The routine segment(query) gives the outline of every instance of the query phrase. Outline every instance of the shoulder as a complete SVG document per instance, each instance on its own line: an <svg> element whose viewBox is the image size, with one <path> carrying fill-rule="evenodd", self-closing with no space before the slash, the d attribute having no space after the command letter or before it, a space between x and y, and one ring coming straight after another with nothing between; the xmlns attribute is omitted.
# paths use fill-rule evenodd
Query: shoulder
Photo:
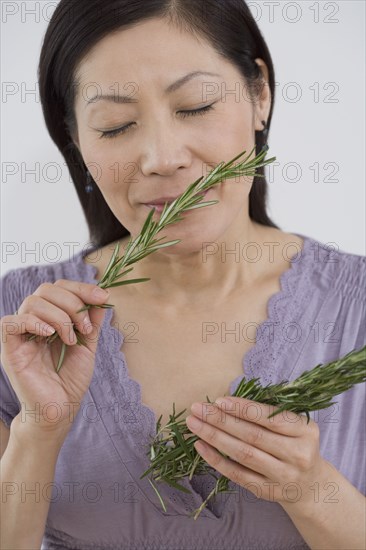
<svg viewBox="0 0 366 550"><path fill-rule="evenodd" d="M281 282L285 285L289 285L291 296L305 295L311 300L315 300L322 296L338 293L342 297L352 297L364 301L366 297L365 287L366 269L366 256L348 252L340 247L336 242L323 242L314 237L294 232L290 233L272 229L265 234L267 238L265 245L279 245L280 268L283 272L283 260L290 263L291 269L286 269L281 278Z"/></svg>
<svg viewBox="0 0 366 550"><path fill-rule="evenodd" d="M306 236L304 247L305 264L308 269L309 276L315 281L321 281L329 293L341 293L342 295L364 300L366 299L365 285L366 267L366 256L348 252L340 248L336 242L324 243L314 238Z"/></svg>
<svg viewBox="0 0 366 550"><path fill-rule="evenodd" d="M25 297L35 292L39 285L46 282L53 283L59 279L65 279L74 280L91 283L95 281L95 270L93 266L84 262L85 255L85 251L81 251L74 254L71 258L52 264L36 264L12 269L0 277L0 317L7 315L13 314Z"/></svg>

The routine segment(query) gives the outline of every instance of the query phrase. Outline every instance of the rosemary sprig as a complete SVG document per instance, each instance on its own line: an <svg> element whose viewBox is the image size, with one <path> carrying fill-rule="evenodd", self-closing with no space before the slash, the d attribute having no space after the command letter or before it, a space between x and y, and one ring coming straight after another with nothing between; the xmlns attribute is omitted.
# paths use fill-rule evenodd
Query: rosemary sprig
<svg viewBox="0 0 366 550"><path fill-rule="evenodd" d="M366 346L358 350L353 350L342 357L325 365L319 364L310 371L304 371L298 378L291 382L285 381L263 387L258 383L259 377L247 381L244 376L233 395L235 396L278 407L268 418L272 417L285 410L299 414L305 412L308 424L310 420L309 412L326 408L334 404L333 397L344 392L355 385L366 381ZM160 502L164 502L153 481L165 482L178 489L187 492L186 488L180 485L178 481L186 476L190 481L194 473L198 475L208 473L216 479L216 484L214 488L198 509L189 515L196 519L212 497L221 492L237 492L228 490L228 478L222 475L218 477L214 474L215 470L205 462L196 450L193 444L200 438L191 432L182 418L177 420L187 409L175 414L175 404L173 404L173 412L168 423L162 429L160 425L162 416L158 419L156 434L151 443L149 451L151 466L141 475L140 479L150 474L150 482L159 496ZM206 395L207 403L212 403L209 399ZM226 457L225 453L219 453ZM163 507L166 512L165 503Z"/></svg>
<svg viewBox="0 0 366 550"><path fill-rule="evenodd" d="M201 176L186 189L183 194L176 199L170 204L166 203L158 221L152 221L155 208L149 213L139 234L134 240L130 238L123 256L119 257L120 243L116 244L114 251L102 277L97 285L104 289L130 284L148 281L150 278L143 278L123 280L119 280L133 270L126 268L158 250L179 243L181 239L165 242L161 242L164 238L155 239L156 235L167 226L182 220L180 214L186 211L211 205L216 204L219 200L203 201L203 193L221 181L239 176L250 176L264 177L264 175L255 173L257 169L265 166L275 161L276 157L265 159L269 145L265 145L260 153L249 161L255 150L255 146L248 155L235 165L233 163L246 154L245 150L227 163L221 162L205 177ZM67 345L63 341L61 351L56 370L57 374L62 366ZM85 338L75 326L73 326L78 345L86 345ZM87 304L76 313L95 307L104 308L113 308L113 304L92 305ZM56 332L50 336L45 337L48 345L58 338L60 334ZM27 341L31 340L37 337L27 333Z"/></svg>

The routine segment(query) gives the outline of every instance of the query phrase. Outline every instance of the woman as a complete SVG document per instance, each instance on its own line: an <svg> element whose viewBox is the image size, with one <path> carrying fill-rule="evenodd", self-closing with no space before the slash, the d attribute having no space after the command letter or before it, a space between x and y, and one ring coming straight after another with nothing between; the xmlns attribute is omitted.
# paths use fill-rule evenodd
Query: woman
<svg viewBox="0 0 366 550"><path fill-rule="evenodd" d="M165 229L161 236L181 242L158 251L135 264L134 277L150 277L150 282L109 289L108 295L93 294L118 240L122 248L139 233L154 202L158 219L162 204L182 194L189 184L218 164L256 146L258 153L265 143L274 105L274 73L271 56L245 1L110 1L107 6L100 0L84 5L60 1L44 38L39 69L41 98L47 128L69 166L96 247L89 254L77 253L69 263L13 270L3 277L2 329L6 335L2 347L2 432L8 443L3 447L2 472L8 495L2 506L4 548L38 548L43 540L43 548L167 548L363 548L364 467L361 431L364 402L361 384L338 397L336 407L312 414L308 425L304 415L287 414L267 419L273 408L236 397L234 411L218 403L215 415L204 410L205 396L218 398L234 392L242 377L259 377L262 384L296 378L302 372L364 345L362 272L366 258L344 252L332 252L306 235L284 233L266 214L266 182L260 177L224 181L207 192L206 200L217 199L220 203L183 214L183 220ZM215 483L209 475L181 481L191 493L183 493L165 484L158 487L168 508L164 512L152 487L141 475L150 464L146 452L159 415L166 424L174 401L177 411L186 409L187 425L206 444L196 449L217 472L226 475L235 494L217 495L195 521L187 515L201 504ZM61 342L49 346L20 338L26 332L44 336L46 324L69 345L61 372L54 373ZM16 488L29 486L36 481L40 491L38 499L19 498ZM116 307L106 310L96 308L75 314L86 302L97 305L108 302ZM73 322L88 341L88 347L75 345ZM227 91L240 84L240 101Z"/></svg>

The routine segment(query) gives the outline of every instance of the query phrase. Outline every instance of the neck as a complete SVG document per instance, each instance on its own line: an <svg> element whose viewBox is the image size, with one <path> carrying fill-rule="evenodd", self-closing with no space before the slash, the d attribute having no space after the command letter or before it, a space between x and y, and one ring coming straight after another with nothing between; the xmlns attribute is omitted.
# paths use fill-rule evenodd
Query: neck
<svg viewBox="0 0 366 550"><path fill-rule="evenodd" d="M150 281L140 283L133 285L131 291L144 298L151 300L151 296L160 302L179 307L190 305L203 306L209 303L220 304L235 296L235 290L250 290L268 270L269 262L268 244L266 254L262 253L267 248L264 244L268 239L273 228L267 228L253 222L249 218L244 222L240 219L240 228L231 227L221 238L209 243L202 243L199 249L178 251L172 254L168 247L157 251L134 264L134 270L127 276L132 278L149 277ZM275 238L271 242L280 240Z"/></svg>

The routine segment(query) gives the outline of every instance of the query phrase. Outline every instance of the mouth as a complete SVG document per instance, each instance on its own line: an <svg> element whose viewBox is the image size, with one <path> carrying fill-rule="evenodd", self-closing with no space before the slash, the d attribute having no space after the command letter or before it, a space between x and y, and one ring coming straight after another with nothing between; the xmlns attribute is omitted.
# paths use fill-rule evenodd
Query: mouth
<svg viewBox="0 0 366 550"><path fill-rule="evenodd" d="M156 200L152 201L148 203L144 203L142 204L150 209L151 209L155 208L156 212L161 213L163 210L166 202L169 205L175 200L181 196L181 195L176 196L178 197L163 198L165 199L160 198ZM210 189L206 189L208 190L201 192L196 195L200 196L205 197ZM193 210L189 210L183 213L184 214L189 214L189 213L194 211L195 209Z"/></svg>

